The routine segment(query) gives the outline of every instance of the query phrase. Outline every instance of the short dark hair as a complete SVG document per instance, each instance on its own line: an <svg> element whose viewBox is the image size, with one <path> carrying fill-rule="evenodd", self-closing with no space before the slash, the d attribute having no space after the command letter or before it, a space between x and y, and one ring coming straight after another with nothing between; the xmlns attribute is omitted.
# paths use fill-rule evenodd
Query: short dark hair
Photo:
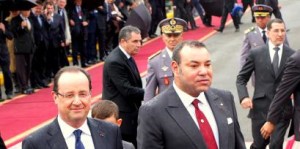
<svg viewBox="0 0 300 149"><path fill-rule="evenodd" d="M57 72L54 78L54 81L53 90L56 94L58 91L58 81L62 74L66 72L82 72L87 78L89 82L89 88L91 91L92 87L91 82L91 78L87 71L86 72L83 68L76 66L66 66L68 67L64 67Z"/></svg>
<svg viewBox="0 0 300 149"><path fill-rule="evenodd" d="M271 20L267 23L267 30L271 31L270 30L272 29L272 25L273 23L277 23L282 24L283 23L284 25L284 21L280 19L276 18Z"/></svg>
<svg viewBox="0 0 300 149"><path fill-rule="evenodd" d="M190 47L202 48L206 48L206 45L205 47L204 43L201 42L196 40L187 40L189 41L185 41L181 42L178 44L177 45L174 49L172 59L174 61L178 64L182 63L181 62L180 53L183 48L187 46Z"/></svg>
<svg viewBox="0 0 300 149"><path fill-rule="evenodd" d="M95 103L92 109L92 118L95 118L103 120L104 119L111 117L113 114L116 119L120 118L119 117L119 111L118 107L113 101L107 100L100 100L99 102Z"/></svg>
<svg viewBox="0 0 300 149"><path fill-rule="evenodd" d="M127 40L131 38L131 33L133 32L139 34L142 32L136 27L129 25L124 27L120 30L119 35L119 40L120 42L122 38L123 39Z"/></svg>

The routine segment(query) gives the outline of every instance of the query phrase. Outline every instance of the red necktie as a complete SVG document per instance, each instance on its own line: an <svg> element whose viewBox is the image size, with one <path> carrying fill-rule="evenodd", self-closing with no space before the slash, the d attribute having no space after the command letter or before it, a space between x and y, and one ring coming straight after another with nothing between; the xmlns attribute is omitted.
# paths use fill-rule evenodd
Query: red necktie
<svg viewBox="0 0 300 149"><path fill-rule="evenodd" d="M195 108L195 112L199 127L200 127L200 131L205 141L208 148L209 149L218 149L215 138L214 137L213 132L208 121L205 116L199 108L198 106L199 100L197 99L195 99L192 103Z"/></svg>

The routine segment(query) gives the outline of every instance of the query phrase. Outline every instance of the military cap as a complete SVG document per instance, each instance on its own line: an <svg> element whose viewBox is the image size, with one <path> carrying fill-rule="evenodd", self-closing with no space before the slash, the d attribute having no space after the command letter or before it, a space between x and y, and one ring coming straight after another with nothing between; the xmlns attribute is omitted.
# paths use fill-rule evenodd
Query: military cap
<svg viewBox="0 0 300 149"><path fill-rule="evenodd" d="M254 16L257 17L262 16L260 17L265 17L269 15L270 15L270 13L274 10L269 6L261 4L259 4L254 6L253 5L252 9L254 13Z"/></svg>
<svg viewBox="0 0 300 149"><path fill-rule="evenodd" d="M166 18L168 19L163 19L165 20L160 21L159 26L161 28L161 32L166 34L177 33L182 33L187 26L186 20L185 22L183 19L177 18Z"/></svg>

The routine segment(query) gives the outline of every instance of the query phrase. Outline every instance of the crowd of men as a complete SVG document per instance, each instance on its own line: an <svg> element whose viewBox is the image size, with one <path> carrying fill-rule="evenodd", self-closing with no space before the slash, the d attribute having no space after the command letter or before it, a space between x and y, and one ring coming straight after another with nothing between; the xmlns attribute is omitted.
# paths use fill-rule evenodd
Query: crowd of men
<svg viewBox="0 0 300 149"><path fill-rule="evenodd" d="M92 108L92 118L87 118L88 112L91 108L91 80L89 74L83 69L75 66L63 67L69 64L61 65L65 58L58 56L57 61L51 59L59 65L52 64L50 75L54 75L54 84L52 92L53 99L58 108L58 116L53 122L25 138L22 144L23 148L74 148L78 149L106 147L111 148L128 148L151 149L161 148L172 149L176 148L215 149L246 149L245 142L240 127L232 93L228 91L211 87L213 72L212 68L211 55L205 45L198 41L183 41L182 36L188 25L186 20L178 18L162 19L158 25L161 30L163 41L167 47L149 59L148 72L146 79L146 88L142 88L142 83L138 68L133 57L139 52L142 39L140 29L131 25L120 28L116 46L105 59L103 74L103 99ZM266 4L257 4L251 8L256 26L246 30L241 55L241 67L236 79L236 84L241 106L249 111L253 141L250 149L265 149L268 144L270 149L282 148L285 134L292 118L294 123L293 131L299 148L299 80L299 52L290 48L286 38L286 26L281 18L270 19L274 9ZM28 67L28 63L34 56L31 46L27 39L27 51L18 51L18 47L14 50L20 52L16 57L17 68ZM22 11L19 19L12 18L12 22L19 22L15 30L24 30L29 33L34 26L25 19L30 15L29 11ZM52 2L47 2L45 21L51 29L51 24L60 13L53 15L54 6ZM75 7L73 15L78 17L81 27L86 27L88 22L78 13L83 8ZM21 85L23 93L30 92L28 84L30 77L27 72ZM62 30L59 40L56 46L66 47L66 32ZM252 98L248 93L247 84L251 77L255 91ZM19 33L14 40L22 43L22 38L30 38L30 34ZM70 28L77 23L69 14ZM55 29L65 28L65 24L58 24ZM81 59L81 66L84 67L85 59ZM71 30L71 41L75 40ZM102 121L103 120L114 123L118 126ZM75 47L85 46L85 45L71 45ZM294 100L294 106L292 103L291 96ZM49 70L45 70L46 77ZM80 0L74 2L80 4ZM40 22L38 16L36 22ZM4 34L9 38L10 34ZM36 40L42 40L42 36Z"/></svg>

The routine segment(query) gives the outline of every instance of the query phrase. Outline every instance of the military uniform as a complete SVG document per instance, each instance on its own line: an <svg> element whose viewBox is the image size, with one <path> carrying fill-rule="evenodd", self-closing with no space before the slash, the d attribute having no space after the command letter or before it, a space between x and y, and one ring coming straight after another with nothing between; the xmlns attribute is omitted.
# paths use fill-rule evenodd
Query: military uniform
<svg viewBox="0 0 300 149"><path fill-rule="evenodd" d="M146 85L144 99L145 102L150 100L151 99L159 93L166 89L173 81L174 80L173 75L171 68L172 54L172 50L166 47L162 50L150 58L149 57L148 68L148 72L146 78ZM166 19L162 20L159 24L160 29L161 27L162 34L182 34L182 33L184 29L187 25L185 21L181 19L177 18L174 18L170 19Z"/></svg>

